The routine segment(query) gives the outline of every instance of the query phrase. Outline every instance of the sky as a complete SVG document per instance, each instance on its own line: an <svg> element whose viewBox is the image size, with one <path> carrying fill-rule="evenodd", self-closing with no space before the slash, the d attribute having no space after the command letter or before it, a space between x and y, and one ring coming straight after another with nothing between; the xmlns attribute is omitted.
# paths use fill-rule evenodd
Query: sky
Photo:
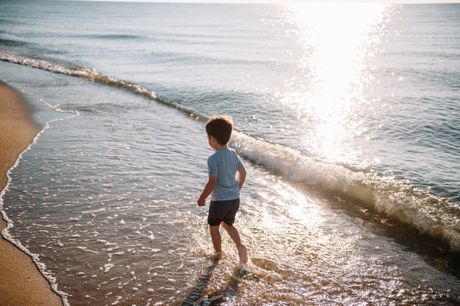
<svg viewBox="0 0 460 306"><path fill-rule="evenodd" d="M338 0L327 0L325 1L313 0L252 0L191 0L82 0L85 1L101 1L124 2L153 2L176 3L297 3L320 2L355 2L378 3L460 3L460 0L389 0L356 0L352 1Z"/></svg>

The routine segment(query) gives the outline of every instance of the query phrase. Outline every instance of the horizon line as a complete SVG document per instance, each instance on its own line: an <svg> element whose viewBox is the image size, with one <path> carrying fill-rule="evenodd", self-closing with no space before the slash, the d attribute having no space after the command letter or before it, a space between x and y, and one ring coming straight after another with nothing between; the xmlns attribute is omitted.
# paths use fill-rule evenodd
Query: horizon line
<svg viewBox="0 0 460 306"><path fill-rule="evenodd" d="M439 1L427 0L396 0L392 1L376 0L354 0L348 1L328 0L324 1L316 0L290 0L286 1L278 0L253 0L249 1L239 0L53 0L51 1L66 2L108 2L131 3L161 3L168 4L166 3L185 4L286 4L319 3L328 3L332 4L337 3L363 3L386 4L459 4L460 0L443 0Z"/></svg>

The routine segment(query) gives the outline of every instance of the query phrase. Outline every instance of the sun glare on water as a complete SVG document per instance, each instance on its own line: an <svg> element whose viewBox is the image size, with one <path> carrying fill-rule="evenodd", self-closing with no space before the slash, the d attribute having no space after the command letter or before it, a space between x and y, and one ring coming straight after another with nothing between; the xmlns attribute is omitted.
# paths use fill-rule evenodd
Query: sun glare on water
<svg viewBox="0 0 460 306"><path fill-rule="evenodd" d="M282 103L294 109L298 114L299 120L307 126L305 133L305 141L309 142L314 154L332 161L352 162L359 148L353 147L352 142L353 138L364 132L365 128L360 120L356 115L356 110L364 107L369 103L363 96L363 92L372 79L369 73L370 58L377 52L386 15L389 7L383 4L347 3L311 3L307 4L293 4L286 7L285 17L287 22L292 24L296 30L295 36L302 50L298 63L299 75L287 82L287 89L282 98Z"/></svg>

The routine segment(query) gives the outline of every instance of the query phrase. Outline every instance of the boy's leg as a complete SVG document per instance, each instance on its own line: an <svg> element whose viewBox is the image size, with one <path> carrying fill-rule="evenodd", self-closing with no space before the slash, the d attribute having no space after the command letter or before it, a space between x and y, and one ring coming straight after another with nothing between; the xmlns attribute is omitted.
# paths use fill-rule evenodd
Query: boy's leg
<svg viewBox="0 0 460 306"><path fill-rule="evenodd" d="M221 223L222 226L227 232L236 245L238 247L242 245L241 240L239 234L237 230L233 225L229 225L224 222Z"/></svg>
<svg viewBox="0 0 460 306"><path fill-rule="evenodd" d="M224 222L221 223L222 226L227 232L236 245L238 252L240 260L240 263L245 264L248 262L248 254L247 249L242 243L239 234L237 230L233 225L229 225Z"/></svg>
<svg viewBox="0 0 460 306"><path fill-rule="evenodd" d="M210 226L210 232L214 249L217 254L221 254L221 237L219 229L219 225L215 226Z"/></svg>

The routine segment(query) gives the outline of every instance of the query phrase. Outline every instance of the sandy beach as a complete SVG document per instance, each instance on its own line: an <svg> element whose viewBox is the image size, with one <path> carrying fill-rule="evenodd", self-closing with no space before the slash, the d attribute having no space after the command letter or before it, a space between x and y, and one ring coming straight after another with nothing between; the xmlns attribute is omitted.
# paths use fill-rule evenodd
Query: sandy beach
<svg viewBox="0 0 460 306"><path fill-rule="evenodd" d="M60 297L53 292L48 282L40 273L30 257L19 250L1 236L0 241L0 305L62 305ZM10 167L14 164L19 154L32 142L33 138L38 133L38 128L32 121L29 115L30 110L24 102L20 95L12 89L1 82L0 85L0 191L6 186L7 180L6 173ZM4 229L6 225L5 221L0 218L0 229Z"/></svg>

